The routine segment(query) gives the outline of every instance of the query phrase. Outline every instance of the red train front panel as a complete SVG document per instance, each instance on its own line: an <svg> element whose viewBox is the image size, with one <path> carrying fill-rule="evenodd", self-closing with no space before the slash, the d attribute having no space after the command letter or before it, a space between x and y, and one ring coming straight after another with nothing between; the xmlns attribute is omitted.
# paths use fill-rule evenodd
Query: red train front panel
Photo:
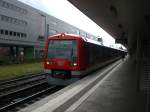
<svg viewBox="0 0 150 112"><path fill-rule="evenodd" d="M49 76L50 74L53 78L68 79L74 77L80 77L81 73L86 67L85 60L83 55L84 55L85 50L83 46L84 46L84 42L82 38L72 36L63 34L52 37L49 37L49 38L46 44L46 57L44 65L45 71L50 73Z"/></svg>

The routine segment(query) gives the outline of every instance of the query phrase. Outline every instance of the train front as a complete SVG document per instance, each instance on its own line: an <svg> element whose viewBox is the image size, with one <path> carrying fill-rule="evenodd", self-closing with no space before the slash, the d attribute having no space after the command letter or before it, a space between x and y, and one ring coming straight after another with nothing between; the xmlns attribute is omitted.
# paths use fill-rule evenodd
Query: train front
<svg viewBox="0 0 150 112"><path fill-rule="evenodd" d="M79 79L80 78L75 76L80 76L80 72L79 59L78 55L79 53L79 40L76 38L72 36L69 36L65 34L60 34L49 38L46 44L46 51L45 53L46 55L44 63L44 67L46 74L46 80L47 80L49 84L58 85L67 85Z"/></svg>

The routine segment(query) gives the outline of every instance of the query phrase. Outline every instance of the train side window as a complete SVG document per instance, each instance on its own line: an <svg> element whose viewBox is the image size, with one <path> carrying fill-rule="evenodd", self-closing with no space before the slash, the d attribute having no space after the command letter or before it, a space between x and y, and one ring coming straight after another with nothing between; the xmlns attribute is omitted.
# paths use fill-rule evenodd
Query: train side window
<svg viewBox="0 0 150 112"><path fill-rule="evenodd" d="M89 61L90 57L90 54L89 56L90 52L90 49L88 43L85 43L85 45L86 57L85 56L87 64L90 64L90 59Z"/></svg>

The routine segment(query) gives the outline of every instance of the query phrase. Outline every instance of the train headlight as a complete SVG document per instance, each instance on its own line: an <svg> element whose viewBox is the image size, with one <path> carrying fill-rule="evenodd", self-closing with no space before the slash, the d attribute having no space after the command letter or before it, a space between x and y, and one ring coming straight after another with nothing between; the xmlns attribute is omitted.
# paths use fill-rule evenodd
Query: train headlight
<svg viewBox="0 0 150 112"><path fill-rule="evenodd" d="M45 63L48 65L51 63L48 61Z"/></svg>
<svg viewBox="0 0 150 112"><path fill-rule="evenodd" d="M76 66L79 65L75 62L71 64L74 66Z"/></svg>

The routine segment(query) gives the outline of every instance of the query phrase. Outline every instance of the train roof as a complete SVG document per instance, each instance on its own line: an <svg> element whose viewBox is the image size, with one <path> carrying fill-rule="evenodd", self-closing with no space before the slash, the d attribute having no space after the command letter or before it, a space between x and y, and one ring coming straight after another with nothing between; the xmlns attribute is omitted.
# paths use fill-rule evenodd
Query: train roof
<svg viewBox="0 0 150 112"><path fill-rule="evenodd" d="M61 36L63 40L64 39L66 39L62 37L67 37L68 39L68 37L72 39L82 39L86 42L93 43L94 44L101 45L99 42L85 37L80 36L75 34L69 34L63 33L54 35L48 37L48 39L56 39Z"/></svg>
<svg viewBox="0 0 150 112"><path fill-rule="evenodd" d="M68 39L68 37L72 39L81 39L85 41L86 42L98 45L104 47L113 49L121 51L122 51L126 52L124 50L113 48L101 45L101 43L95 40L94 40L84 37L74 34L70 34L63 33L54 35L48 37L48 39L57 39L61 37L63 39L66 39L67 36ZM65 38L64 38L64 37L65 37Z"/></svg>

